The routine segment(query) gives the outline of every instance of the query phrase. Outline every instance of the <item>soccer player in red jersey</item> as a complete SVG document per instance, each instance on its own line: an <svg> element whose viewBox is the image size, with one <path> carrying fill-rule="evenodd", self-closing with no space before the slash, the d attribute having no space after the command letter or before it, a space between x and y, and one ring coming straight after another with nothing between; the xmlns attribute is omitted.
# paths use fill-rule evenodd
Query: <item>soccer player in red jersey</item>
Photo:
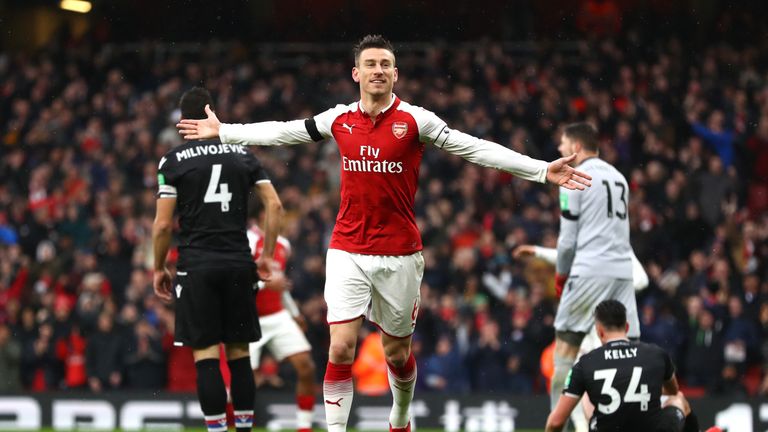
<svg viewBox="0 0 768 432"><path fill-rule="evenodd" d="M222 124L211 110L204 120L182 120L177 126L186 139L219 138L225 143L256 145L287 145L320 141L332 137L337 142L341 158L341 201L326 260L326 281L325 292L330 328L329 360L323 385L328 431L333 432L346 431L353 393L351 370L361 318L366 317L381 330L394 401L389 420L391 431L410 431L409 408L416 378L416 364L410 348L419 306L419 290L424 268L421 237L416 224L413 207L422 156L427 146L435 146L479 165L500 169L527 180L553 183L567 188L580 190L590 185L590 176L567 165L574 157L562 158L550 163L530 158L500 145L451 129L434 113L400 100L392 91L398 76L393 46L380 35L368 35L355 46L352 78L360 86L360 100L347 105L339 105L309 119L284 122L272 121L248 124Z"/></svg>
<svg viewBox="0 0 768 432"><path fill-rule="evenodd" d="M285 275L286 266L291 253L291 244L284 236L278 236L275 248L272 275L268 282L259 282L260 288L256 296L256 308L258 313L262 335L260 340L249 345L251 367L256 375L259 366L262 349L267 348L277 361L287 360L294 367L297 377L296 395L297 411L296 415L297 432L311 432L315 398L315 365L310 355L311 347L297 320L301 318L300 311L287 290L289 283ZM254 224L247 232L250 247L254 260L258 261L264 247L264 232Z"/></svg>

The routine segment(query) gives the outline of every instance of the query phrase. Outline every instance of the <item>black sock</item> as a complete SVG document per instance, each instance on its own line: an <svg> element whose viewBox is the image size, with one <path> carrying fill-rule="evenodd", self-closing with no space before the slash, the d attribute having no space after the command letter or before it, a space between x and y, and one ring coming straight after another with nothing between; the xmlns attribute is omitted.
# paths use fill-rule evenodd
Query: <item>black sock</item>
<svg viewBox="0 0 768 432"><path fill-rule="evenodd" d="M207 416L213 416L225 414L226 409L227 395L222 376L220 371L218 359L206 359L195 362L197 373L197 391L202 411Z"/></svg>
<svg viewBox="0 0 768 432"><path fill-rule="evenodd" d="M227 362L228 363L231 374L231 397L235 414L235 424L237 432L251 431L253 422L253 413L255 402L255 397L256 389L252 370L251 369L249 356Z"/></svg>
<svg viewBox="0 0 768 432"><path fill-rule="evenodd" d="M698 432L700 431L699 427L699 423L696 415L691 411L687 417L686 417L683 429L683 432Z"/></svg>

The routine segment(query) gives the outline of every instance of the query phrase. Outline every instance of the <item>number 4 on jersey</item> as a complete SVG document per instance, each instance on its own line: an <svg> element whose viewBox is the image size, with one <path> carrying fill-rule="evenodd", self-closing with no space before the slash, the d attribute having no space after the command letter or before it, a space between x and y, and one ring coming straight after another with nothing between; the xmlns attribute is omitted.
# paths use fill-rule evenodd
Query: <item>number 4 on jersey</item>
<svg viewBox="0 0 768 432"><path fill-rule="evenodd" d="M221 164L214 164L212 167L211 175L205 196L204 197L204 203L210 203L219 202L221 205L221 212L229 212L229 203L232 199L232 195L229 191L227 182L219 184L221 174L222 166Z"/></svg>

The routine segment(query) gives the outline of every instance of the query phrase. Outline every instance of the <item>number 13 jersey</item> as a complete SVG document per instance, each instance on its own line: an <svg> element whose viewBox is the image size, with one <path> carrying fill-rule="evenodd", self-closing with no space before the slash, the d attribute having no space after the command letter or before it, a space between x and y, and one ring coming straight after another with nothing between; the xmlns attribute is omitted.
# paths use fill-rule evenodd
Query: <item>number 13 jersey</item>
<svg viewBox="0 0 768 432"><path fill-rule="evenodd" d="M592 429L600 432L613 431L631 432L636 431L648 431L661 410L660 398L663 384L674 376L675 369L669 355L658 346L625 340L614 340L581 357L567 376L563 395L579 398L586 392L595 409L591 423Z"/></svg>
<svg viewBox="0 0 768 432"><path fill-rule="evenodd" d="M233 268L253 266L246 230L249 195L254 184L271 181L260 163L243 145L223 144L216 140L189 142L172 149L160 161L158 168L158 198L176 198L180 229L179 238L179 255L178 268L185 269Z"/></svg>
<svg viewBox="0 0 768 432"><path fill-rule="evenodd" d="M558 255L563 251L563 256L558 256L557 271L562 274L586 277L605 277L632 280L632 250L630 242L629 209L629 189L626 179L617 169L601 159L594 157L583 161L577 168L592 176L592 186L583 191L574 191L560 187L561 228L558 247ZM566 263L565 259L568 255L560 245L564 242L575 247L572 263Z"/></svg>

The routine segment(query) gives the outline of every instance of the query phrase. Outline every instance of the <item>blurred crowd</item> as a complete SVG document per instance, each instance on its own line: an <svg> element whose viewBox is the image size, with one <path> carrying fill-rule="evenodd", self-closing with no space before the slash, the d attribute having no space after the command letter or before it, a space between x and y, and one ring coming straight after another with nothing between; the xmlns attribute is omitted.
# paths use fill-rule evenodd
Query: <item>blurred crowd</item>
<svg viewBox="0 0 768 432"><path fill-rule="evenodd" d="M157 162L165 152L182 142L175 128L178 98L184 90L201 83L212 92L220 120L233 123L303 118L359 96L351 77L352 55L315 46L279 62L275 53L234 42L203 44L187 50L154 42L125 46L55 43L36 53L0 54L0 391L71 389L148 389L193 390L191 354L173 346L173 309L151 293L151 227L154 214ZM721 43L694 50L678 38L637 38L630 32L621 37L568 44L566 48L544 44L527 53L511 53L505 45L492 42L405 48L396 54L401 77L394 90L400 98L432 110L452 127L540 159L556 159L560 130L569 121L586 120L599 127L602 157L619 168L630 181L629 206L633 248L650 276L650 287L638 294L643 340L661 345L673 356L682 382L693 392L735 395L768 391L762 379L768 369L768 55L765 39L737 47ZM559 220L557 188L522 181L504 173L475 166L436 148L425 150L415 210L424 241L425 272L420 313L414 341L422 391L545 393L539 358L554 336L553 267L538 259L514 260L510 252L523 243L555 247ZM333 141L307 145L253 150L267 168L287 210L282 233L292 242L294 253L288 270L318 366L326 363L328 337L323 297L324 257L338 206L339 156ZM266 385L286 386L291 373L268 359L262 362Z"/></svg>

